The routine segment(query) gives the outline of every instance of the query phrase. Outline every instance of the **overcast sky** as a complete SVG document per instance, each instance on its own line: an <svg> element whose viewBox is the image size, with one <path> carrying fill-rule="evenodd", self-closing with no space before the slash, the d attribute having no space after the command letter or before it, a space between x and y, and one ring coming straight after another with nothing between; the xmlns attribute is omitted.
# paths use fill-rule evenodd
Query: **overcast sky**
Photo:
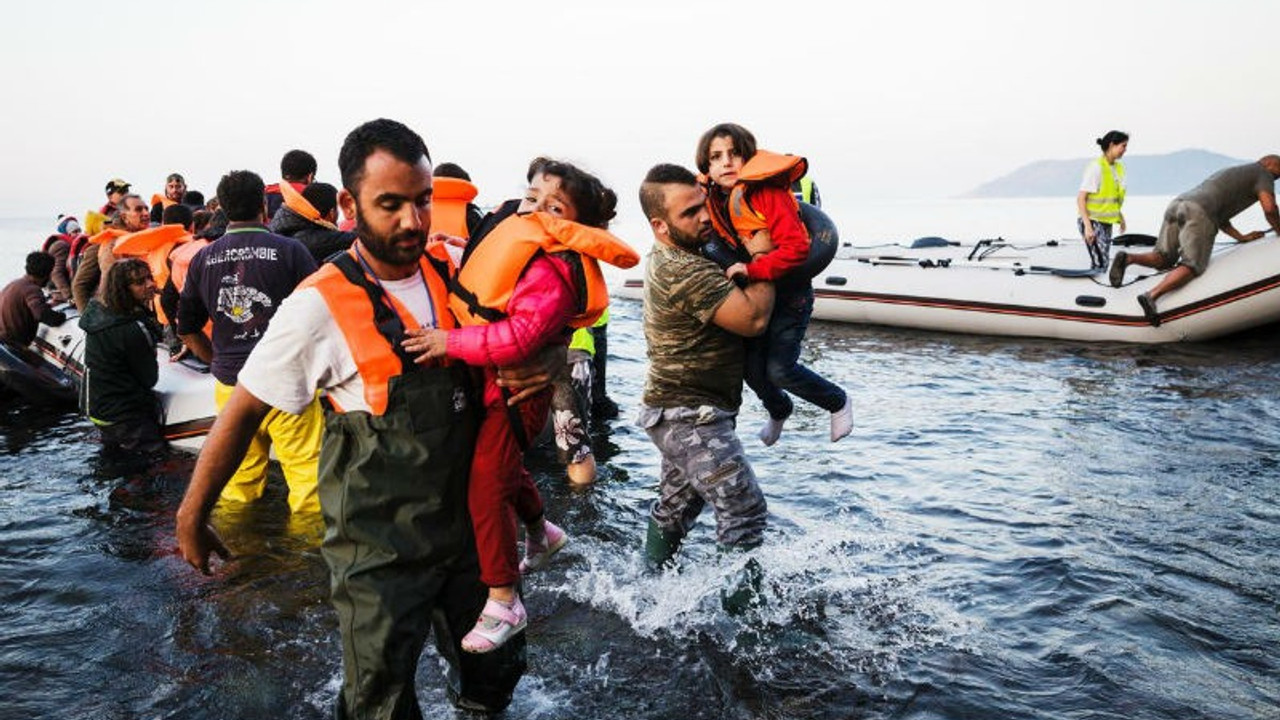
<svg viewBox="0 0 1280 720"><path fill-rule="evenodd" d="M336 156L344 135L360 121L382 116L401 120L424 135L435 161L456 161L471 172L487 204L518 194L527 162L538 153L571 160L597 173L620 193L624 212L635 213L635 188L647 168L658 161L691 164L697 135L717 121L738 121L754 131L762 147L806 155L826 200L951 197L1033 160L1091 156L1094 139L1113 127L1130 132L1132 155L1202 148L1245 159L1280 150L1280 95L1276 72L1280 3L1274 0L919 2L703 2L696 0L508 2L273 2L44 2L10 4L1 30L0 217L53 215L100 205L106 180L119 175L148 197L173 170L209 195L224 171L248 167L274 182L281 154L297 146L318 156L321 179L338 184Z"/></svg>

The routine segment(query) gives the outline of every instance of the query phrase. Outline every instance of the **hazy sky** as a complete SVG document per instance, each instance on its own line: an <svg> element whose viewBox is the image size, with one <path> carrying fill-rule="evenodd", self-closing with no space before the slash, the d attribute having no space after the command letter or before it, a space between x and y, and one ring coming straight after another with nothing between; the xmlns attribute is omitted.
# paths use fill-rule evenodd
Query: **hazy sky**
<svg viewBox="0 0 1280 720"><path fill-rule="evenodd" d="M1133 155L1197 147L1247 159L1280 150L1280 97L1276 69L1280 3L1275 0L920 2L702 2L698 0L507 2L135 2L44 2L13 3L1 28L0 217L49 215L101 205L106 179L122 176L148 197L173 170L209 195L224 171L246 167L276 181L279 158L288 148L306 148L320 160L320 179L338 184L336 156L344 135L360 121L382 116L401 120L424 135L435 161L455 161L470 170L486 204L519 193L527 160L540 153L574 161L595 172L619 192L625 213L635 213L635 189L646 168L659 161L692 164L695 138L716 121L738 121L754 131L762 147L806 155L827 202L953 196L1035 159L1090 157L1094 139L1113 127L1130 132Z"/></svg>

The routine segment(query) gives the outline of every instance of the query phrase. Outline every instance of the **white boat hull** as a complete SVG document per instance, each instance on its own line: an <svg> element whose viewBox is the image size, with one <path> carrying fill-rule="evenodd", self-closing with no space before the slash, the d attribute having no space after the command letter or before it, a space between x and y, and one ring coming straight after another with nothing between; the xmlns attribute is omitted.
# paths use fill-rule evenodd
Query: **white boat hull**
<svg viewBox="0 0 1280 720"><path fill-rule="evenodd" d="M921 249L894 247L891 254L876 254L873 249L845 246L830 266L815 279L814 319L984 335L1053 338L1080 341L1154 343L1209 340L1280 320L1280 240L1269 238L1244 244L1220 243L1204 275L1159 299L1160 327L1150 325L1141 310L1136 296L1156 286L1163 274L1131 264L1122 288L1111 288L1104 273L1080 276L1055 275L1054 268L1079 266L1086 253L1077 240L1030 248L996 247L989 254L974 253L974 246ZM642 298L642 279L630 275L615 294L623 297Z"/></svg>
<svg viewBox="0 0 1280 720"><path fill-rule="evenodd" d="M202 364L195 362L171 362L166 347L156 347L159 370L157 383L154 389L159 396L165 415L164 434L173 447L196 453L201 447L216 416L214 397L214 378ZM68 320L58 327L41 325L32 349L70 376L78 385L83 377L84 334L79 325L74 308L62 308L69 313Z"/></svg>

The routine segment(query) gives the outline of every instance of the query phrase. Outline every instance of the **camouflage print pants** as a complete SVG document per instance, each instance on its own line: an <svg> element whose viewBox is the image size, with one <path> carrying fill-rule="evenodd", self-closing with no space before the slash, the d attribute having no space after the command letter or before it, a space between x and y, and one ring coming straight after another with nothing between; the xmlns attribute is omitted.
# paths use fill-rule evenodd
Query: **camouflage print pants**
<svg viewBox="0 0 1280 720"><path fill-rule="evenodd" d="M761 544L766 523L767 504L735 431L736 413L708 406L668 408L642 406L638 422L646 431L662 455L659 497L652 507L652 518L665 531L684 536L689 532L705 505L710 504L717 521L717 541L722 545L748 548Z"/></svg>

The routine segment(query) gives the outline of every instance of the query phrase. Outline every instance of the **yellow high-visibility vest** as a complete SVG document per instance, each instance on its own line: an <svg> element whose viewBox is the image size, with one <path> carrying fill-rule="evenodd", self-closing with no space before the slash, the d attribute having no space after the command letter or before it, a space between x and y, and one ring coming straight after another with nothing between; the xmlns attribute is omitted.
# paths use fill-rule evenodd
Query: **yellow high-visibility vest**
<svg viewBox="0 0 1280 720"><path fill-rule="evenodd" d="M1086 210L1090 219L1107 224L1118 224L1121 218L1121 208L1126 192L1124 182L1125 173L1123 164L1118 160L1113 165L1103 156L1098 159L1101 169L1100 185L1097 192L1088 194L1086 198Z"/></svg>

